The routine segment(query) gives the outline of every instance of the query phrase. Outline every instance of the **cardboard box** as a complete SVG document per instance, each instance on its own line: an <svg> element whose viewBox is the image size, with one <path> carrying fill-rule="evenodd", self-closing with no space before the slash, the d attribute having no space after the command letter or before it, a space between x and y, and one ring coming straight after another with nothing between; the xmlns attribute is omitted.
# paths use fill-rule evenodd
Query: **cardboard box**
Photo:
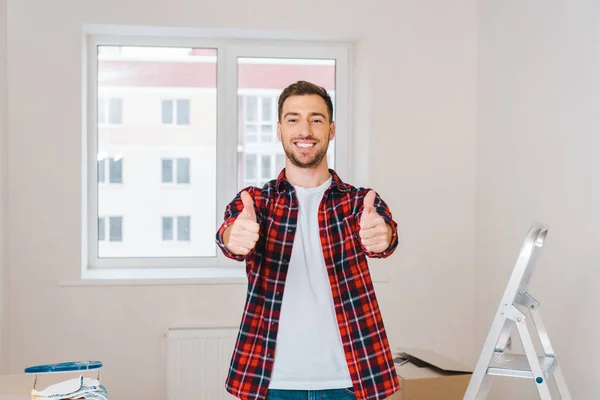
<svg viewBox="0 0 600 400"><path fill-rule="evenodd" d="M403 400L462 400L472 375L472 369L444 356L429 350L400 348L395 359L396 370L400 380L401 390L395 395L394 399Z"/></svg>

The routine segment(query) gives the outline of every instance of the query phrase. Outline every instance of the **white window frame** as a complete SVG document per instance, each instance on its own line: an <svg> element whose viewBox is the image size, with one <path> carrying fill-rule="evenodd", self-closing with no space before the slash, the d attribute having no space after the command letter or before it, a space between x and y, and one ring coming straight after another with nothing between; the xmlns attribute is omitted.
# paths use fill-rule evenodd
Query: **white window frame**
<svg viewBox="0 0 600 400"><path fill-rule="evenodd" d="M84 214L82 272L84 278L108 279L123 276L129 279L147 276L169 278L202 275L201 270L222 270L225 276L231 276L230 268L236 268L243 275L244 265L225 257L215 244L215 257L132 258L98 258L98 229L97 140L98 128L96 117L98 89L97 84L97 45L126 46L179 46L217 49L217 157L216 220L211 222L215 232L221 224L225 207L237 193L238 161L238 97L237 78L238 70L237 57L255 58L322 59L336 59L336 152L335 157L336 169L344 179L351 180L353 172L351 167L352 141L351 119L349 99L351 94L352 45L348 42L328 42L289 40L282 41L234 39L193 38L179 37L175 35L162 37L125 35L121 36L108 36L84 33L85 48L84 97L87 103L84 109L84 124L85 138L83 147L85 164L84 183L85 188L83 210ZM163 215L158 209L157 217ZM113 273L103 274L106 270ZM140 273L132 272L136 268Z"/></svg>
<svg viewBox="0 0 600 400"><path fill-rule="evenodd" d="M161 124L166 127L187 127L191 126L192 121L191 120L191 108L192 106L190 98L162 98L161 101ZM178 101L187 101L189 106L190 114L188 123L183 124L177 123L178 111ZM171 102L172 106L172 123L167 123L162 120L162 107L165 102Z"/></svg>

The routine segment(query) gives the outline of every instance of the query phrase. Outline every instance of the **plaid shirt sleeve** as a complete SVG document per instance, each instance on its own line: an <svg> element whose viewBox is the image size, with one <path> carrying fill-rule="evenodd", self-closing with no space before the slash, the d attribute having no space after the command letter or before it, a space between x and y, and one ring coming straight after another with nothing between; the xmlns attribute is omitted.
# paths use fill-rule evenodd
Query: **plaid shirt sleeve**
<svg viewBox="0 0 600 400"><path fill-rule="evenodd" d="M236 261L243 261L247 258L252 256L254 249L253 249L245 256L233 254L225 246L223 236L226 229L233 224L244 207L241 198L241 194L244 190L253 198L255 207L254 207L258 223L260 226L262 219L262 215L260 211L260 207L257 207L261 200L261 193L259 188L253 187L246 187L236 194L234 198L226 207L224 214L224 221L216 232L216 243L222 251L225 256Z"/></svg>
<svg viewBox="0 0 600 400"><path fill-rule="evenodd" d="M392 236L389 247L382 252L376 253L369 251L363 246L361 241L359 240L362 250L367 257L374 258L386 258L394 253L398 245L398 237L397 224L393 218L390 209L377 192L376 193L376 197L374 203L375 208L377 212L392 229ZM359 196L360 208L355 217L356 225L356 232L360 232L360 222L364 209L364 198L371 189L363 189L359 191Z"/></svg>

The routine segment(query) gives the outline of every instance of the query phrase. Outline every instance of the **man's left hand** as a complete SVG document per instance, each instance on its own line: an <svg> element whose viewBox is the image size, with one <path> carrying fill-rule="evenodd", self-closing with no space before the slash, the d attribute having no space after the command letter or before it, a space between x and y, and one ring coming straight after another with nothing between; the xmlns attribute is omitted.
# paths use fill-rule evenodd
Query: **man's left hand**
<svg viewBox="0 0 600 400"><path fill-rule="evenodd" d="M362 244L369 252L380 253L384 251L389 247L392 237L392 232L391 227L387 225L385 221L377 212L374 206L376 195L374 191L370 190L364 198L363 203L363 211L360 223L360 236Z"/></svg>

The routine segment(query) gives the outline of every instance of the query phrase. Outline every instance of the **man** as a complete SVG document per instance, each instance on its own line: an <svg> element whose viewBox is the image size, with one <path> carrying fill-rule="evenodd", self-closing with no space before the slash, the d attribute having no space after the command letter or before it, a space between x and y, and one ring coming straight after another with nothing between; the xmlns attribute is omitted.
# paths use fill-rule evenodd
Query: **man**
<svg viewBox="0 0 600 400"><path fill-rule="evenodd" d="M387 257L398 247L397 226L386 204L374 191L348 185L328 166L326 155L329 143L335 136L332 100L324 89L309 82L299 81L284 89L279 99L278 139L282 142L286 157L286 165L277 178L260 187L248 187L241 191L226 208L224 220L216 235L217 243L227 257L245 262L248 281L248 296L226 384L227 391L242 400L348 399L383 400L399 389L388 341L367 264L367 257Z"/></svg>

